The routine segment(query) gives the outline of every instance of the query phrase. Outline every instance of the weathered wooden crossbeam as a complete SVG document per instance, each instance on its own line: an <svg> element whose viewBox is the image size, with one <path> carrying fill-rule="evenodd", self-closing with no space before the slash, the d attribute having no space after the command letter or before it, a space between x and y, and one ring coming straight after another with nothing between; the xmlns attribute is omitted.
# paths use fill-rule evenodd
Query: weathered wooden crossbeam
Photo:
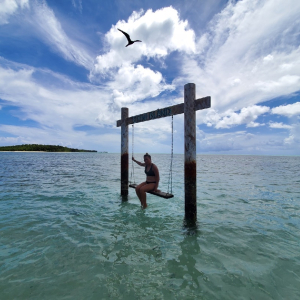
<svg viewBox="0 0 300 300"><path fill-rule="evenodd" d="M184 113L184 103L183 103L171 106L162 109L158 109L153 111L138 115L130 117L125 119L126 125L147 121L165 117ZM194 103L194 111L195 111L212 107L211 106L211 98L212 97L208 96L195 100ZM122 124L122 120L118 120L117 123L117 127L120 127Z"/></svg>

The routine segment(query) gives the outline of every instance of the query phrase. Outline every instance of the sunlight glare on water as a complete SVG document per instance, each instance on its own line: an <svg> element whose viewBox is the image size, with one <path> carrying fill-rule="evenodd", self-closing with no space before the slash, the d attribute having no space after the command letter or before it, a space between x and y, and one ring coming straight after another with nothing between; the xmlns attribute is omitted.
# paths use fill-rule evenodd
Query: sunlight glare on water
<svg viewBox="0 0 300 300"><path fill-rule="evenodd" d="M120 155L101 153L0 153L0 293L5 299L300 299L300 246L300 200L300 157L282 157L197 155L197 201L198 219L197 226L189 228L184 225L184 194L183 155L175 155L173 165L173 198L168 200L150 195L146 196L149 207L143 211L133 189L129 190L128 201L122 201L120 194ZM160 190L167 191L170 155L153 154L152 159L159 167L161 175ZM140 182L145 179L144 169L135 164L135 181ZM137 160L142 160L142 155L136 155Z"/></svg>

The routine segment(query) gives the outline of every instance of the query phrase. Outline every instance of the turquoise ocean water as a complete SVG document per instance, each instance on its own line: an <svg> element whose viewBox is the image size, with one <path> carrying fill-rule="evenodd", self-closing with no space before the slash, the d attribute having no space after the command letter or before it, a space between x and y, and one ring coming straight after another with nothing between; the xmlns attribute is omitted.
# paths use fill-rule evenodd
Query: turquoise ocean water
<svg viewBox="0 0 300 300"><path fill-rule="evenodd" d="M120 198L120 155L101 153L0 153L0 299L196 299L300 299L300 157L243 156L197 155L197 198L198 220L196 227L189 228L184 225L183 155L175 155L173 165L173 199L166 200L151 195L147 197L148 209L142 210L132 188L126 202ZM159 167L161 175L160 189L166 190L170 155L153 154L152 159ZM143 169L135 165L135 181L144 181ZM135 157L142 161L142 154Z"/></svg>

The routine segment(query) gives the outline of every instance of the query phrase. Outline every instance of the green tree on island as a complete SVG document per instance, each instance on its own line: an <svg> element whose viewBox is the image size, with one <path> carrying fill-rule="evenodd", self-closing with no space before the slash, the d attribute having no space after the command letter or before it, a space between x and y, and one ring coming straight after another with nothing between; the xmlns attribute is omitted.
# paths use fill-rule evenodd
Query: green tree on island
<svg viewBox="0 0 300 300"><path fill-rule="evenodd" d="M31 144L22 144L24 145L8 146L4 146L0 147L0 151L34 151L53 152L98 152L95 150L86 150L71 148L66 147L57 145L51 145Z"/></svg>

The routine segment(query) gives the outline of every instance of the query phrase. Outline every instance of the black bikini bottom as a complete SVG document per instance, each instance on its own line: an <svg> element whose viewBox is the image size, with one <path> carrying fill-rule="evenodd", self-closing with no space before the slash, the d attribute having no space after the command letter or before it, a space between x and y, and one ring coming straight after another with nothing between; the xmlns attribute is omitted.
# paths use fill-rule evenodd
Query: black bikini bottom
<svg viewBox="0 0 300 300"><path fill-rule="evenodd" d="M157 182L150 182L146 181L146 184L155 183Z"/></svg>

